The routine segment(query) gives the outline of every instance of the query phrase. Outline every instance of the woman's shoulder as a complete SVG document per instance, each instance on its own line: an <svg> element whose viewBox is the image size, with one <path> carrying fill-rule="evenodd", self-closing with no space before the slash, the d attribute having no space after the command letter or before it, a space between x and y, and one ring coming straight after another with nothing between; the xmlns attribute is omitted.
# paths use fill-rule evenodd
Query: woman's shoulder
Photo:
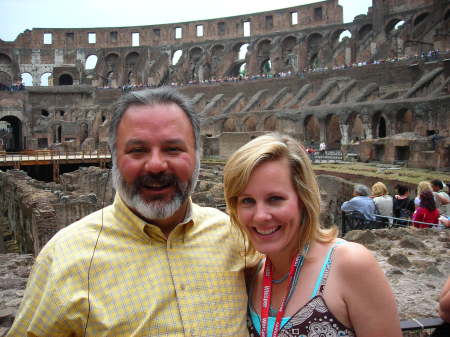
<svg viewBox="0 0 450 337"><path fill-rule="evenodd" d="M353 272L355 271L360 272L361 268L365 268L371 265L376 264L375 258L371 251L364 246L355 242L345 241L336 245L336 262L342 271L347 272ZM339 239L336 241L339 242Z"/></svg>

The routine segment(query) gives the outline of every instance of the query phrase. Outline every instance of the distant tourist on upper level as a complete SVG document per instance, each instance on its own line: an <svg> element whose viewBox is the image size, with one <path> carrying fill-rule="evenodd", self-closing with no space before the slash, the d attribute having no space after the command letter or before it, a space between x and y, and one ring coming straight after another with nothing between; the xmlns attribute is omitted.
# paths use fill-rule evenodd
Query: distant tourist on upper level
<svg viewBox="0 0 450 337"><path fill-rule="evenodd" d="M354 197L348 201L344 202L341 207L341 210L345 212L352 212L357 211L364 215L365 218L369 220L375 220L375 204L372 198L369 197L370 191L368 187L364 185L360 184L356 184L354 187L353 194Z"/></svg>

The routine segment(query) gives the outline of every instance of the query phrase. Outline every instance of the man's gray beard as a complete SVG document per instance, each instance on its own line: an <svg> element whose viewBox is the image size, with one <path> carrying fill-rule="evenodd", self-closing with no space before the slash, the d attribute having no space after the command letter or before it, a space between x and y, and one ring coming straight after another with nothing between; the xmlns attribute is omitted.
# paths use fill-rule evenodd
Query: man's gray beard
<svg viewBox="0 0 450 337"><path fill-rule="evenodd" d="M142 217L148 220L158 220L165 219L173 215L178 210L194 191L199 175L200 160L196 159L196 165L192 177L188 182L180 183L178 180L175 186L175 194L172 199L168 201L160 200L155 200L147 201L142 198L135 186L126 183L118 168L115 160L113 160L112 179L113 187L127 206L133 209Z"/></svg>

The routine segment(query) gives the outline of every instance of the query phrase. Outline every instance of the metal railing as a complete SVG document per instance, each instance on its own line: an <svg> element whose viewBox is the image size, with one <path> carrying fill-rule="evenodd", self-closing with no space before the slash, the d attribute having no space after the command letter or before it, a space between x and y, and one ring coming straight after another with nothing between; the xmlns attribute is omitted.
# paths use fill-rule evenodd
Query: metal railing
<svg viewBox="0 0 450 337"><path fill-rule="evenodd" d="M109 151L85 151L73 152L65 151L67 152L52 150L37 150L35 151L24 151L15 153L11 152L0 152L0 163L8 163L34 161L52 161L57 160L61 161L68 160L79 160L90 159L94 160L109 159L111 158Z"/></svg>
<svg viewBox="0 0 450 337"><path fill-rule="evenodd" d="M374 214L372 215L375 220L368 219L361 213L357 211L353 211L351 212L342 212L342 235L344 235L348 232L352 230L361 230L372 229L389 228L408 227L414 224L423 224L430 228L442 229L445 228L443 225L418 221L414 221L410 219L404 218L399 218Z"/></svg>
<svg viewBox="0 0 450 337"><path fill-rule="evenodd" d="M400 324L404 336L424 336L435 337L446 337L450 336L450 324L445 322L440 318L433 317L431 318L417 319L405 320L401 321ZM433 329L433 331L429 331Z"/></svg>

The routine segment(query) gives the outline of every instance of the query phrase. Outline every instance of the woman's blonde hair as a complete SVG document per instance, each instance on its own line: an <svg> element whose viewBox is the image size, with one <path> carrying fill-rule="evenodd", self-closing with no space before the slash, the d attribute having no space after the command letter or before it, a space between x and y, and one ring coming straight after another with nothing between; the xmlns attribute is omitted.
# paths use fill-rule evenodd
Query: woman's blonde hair
<svg viewBox="0 0 450 337"><path fill-rule="evenodd" d="M283 158L288 159L293 184L300 201L303 205L301 224L299 228L300 234L299 250L301 251L305 245L315 239L325 242L332 241L336 237L337 229L334 225L331 229L323 229L320 225L320 191L309 157L301 144L289 136L274 133L271 133L257 137L241 147L228 159L224 169L224 190L225 198L232 225L236 227L246 236L237 216L237 200L239 195L245 188L254 169L265 162L279 160Z"/></svg>
<svg viewBox="0 0 450 337"><path fill-rule="evenodd" d="M381 182L378 182L374 184L371 189L372 191L372 195L376 197L381 196L388 194L388 190L385 184Z"/></svg>
<svg viewBox="0 0 450 337"><path fill-rule="evenodd" d="M432 191L432 187L430 182L426 181L422 181L418 183L417 192L417 196L421 196L420 195L422 192L427 190Z"/></svg>

